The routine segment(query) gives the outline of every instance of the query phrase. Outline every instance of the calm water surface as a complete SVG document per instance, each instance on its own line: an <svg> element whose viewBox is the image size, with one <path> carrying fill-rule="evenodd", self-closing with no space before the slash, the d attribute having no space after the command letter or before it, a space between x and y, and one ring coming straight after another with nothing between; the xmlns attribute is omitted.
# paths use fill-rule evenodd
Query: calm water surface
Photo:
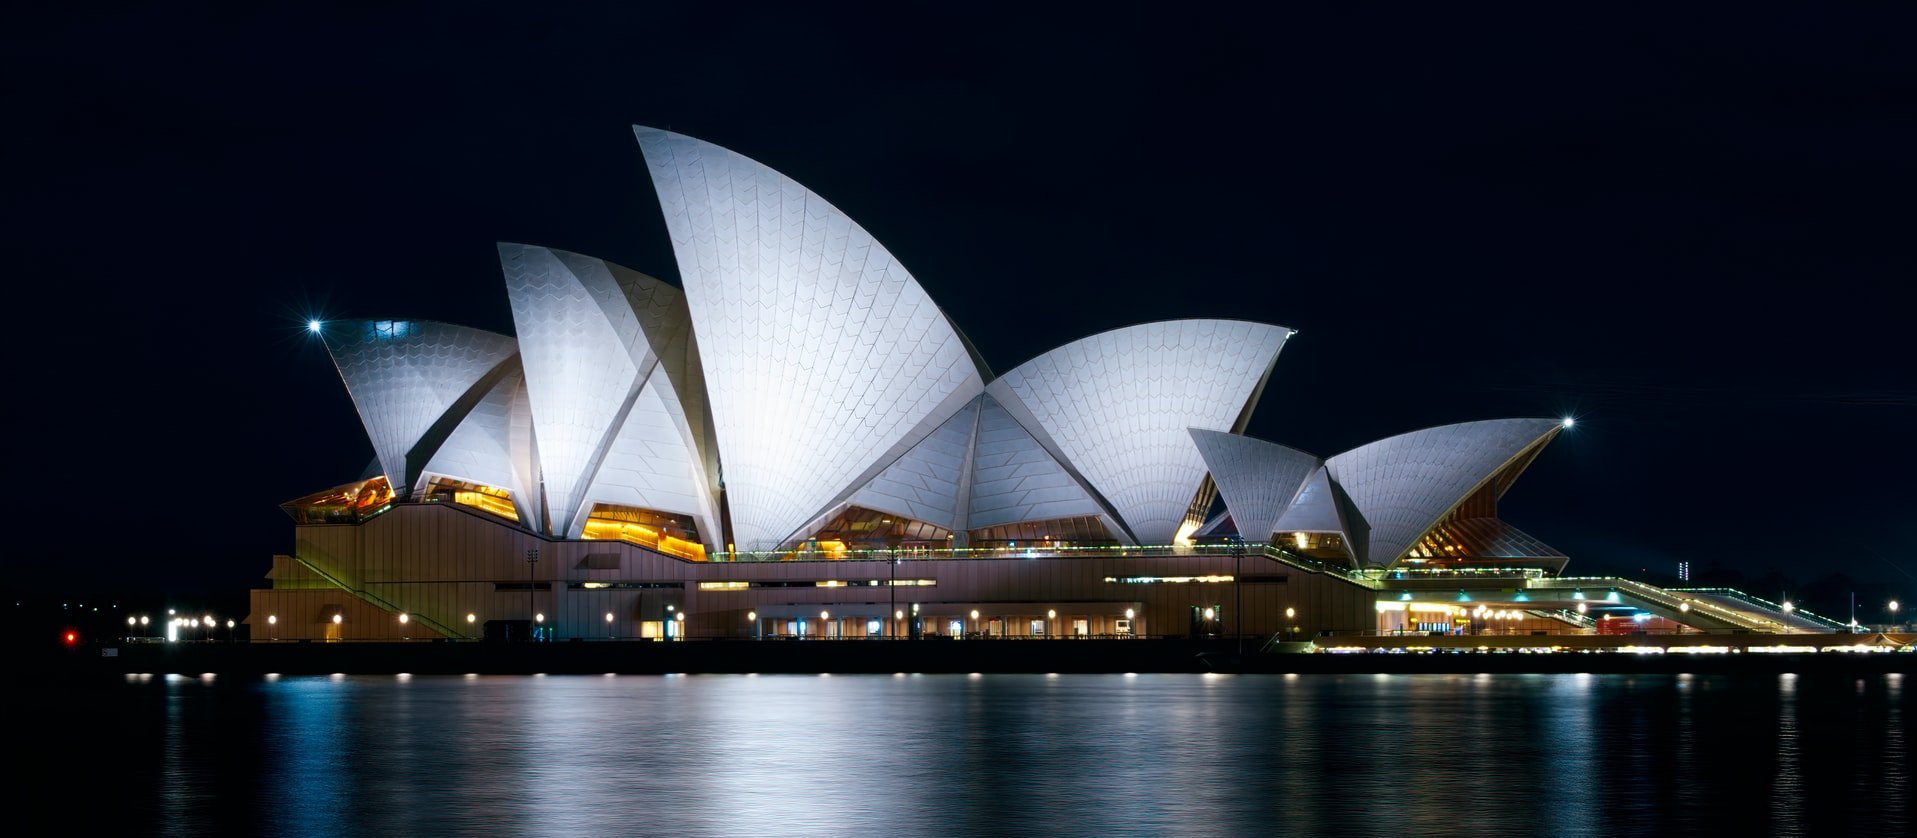
<svg viewBox="0 0 1917 838"><path fill-rule="evenodd" d="M1909 834L1913 761L1904 725L1912 687L1896 674L1864 678L1539 675L1419 676L756 676L348 677L247 680L153 676L100 687L13 687L32 736L22 764L38 765L28 805L51 807L66 824L135 833L672 835L1352 835ZM82 806L58 806L78 788Z"/></svg>

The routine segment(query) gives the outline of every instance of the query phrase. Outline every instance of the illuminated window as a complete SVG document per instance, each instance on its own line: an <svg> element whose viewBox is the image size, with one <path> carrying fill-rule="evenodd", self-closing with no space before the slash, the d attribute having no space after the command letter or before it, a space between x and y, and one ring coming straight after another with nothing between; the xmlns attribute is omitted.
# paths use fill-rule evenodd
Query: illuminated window
<svg viewBox="0 0 1917 838"><path fill-rule="evenodd" d="M518 521L517 510L508 491L495 487L437 476L429 482L424 499L429 501L450 502L485 512L514 522Z"/></svg>
<svg viewBox="0 0 1917 838"><path fill-rule="evenodd" d="M1022 547L1042 550L1069 547L1112 546L1118 543L1098 516L1079 516L1073 517L1021 523L973 530L968 535L973 548L1015 548Z"/></svg>
<svg viewBox="0 0 1917 838"><path fill-rule="evenodd" d="M301 524L357 523L388 508L395 497L384 475L340 486L286 503L281 508Z"/></svg>
<svg viewBox="0 0 1917 838"><path fill-rule="evenodd" d="M1210 575L1206 576L1162 576L1105 577L1104 581L1108 583L1125 584L1145 584L1168 583L1178 584L1191 583L1220 583L1233 581L1234 577L1230 575Z"/></svg>
<svg viewBox="0 0 1917 838"><path fill-rule="evenodd" d="M706 554L692 519L688 516L645 509L607 504L595 504L587 519L582 537L589 540L619 540L691 561L705 561Z"/></svg>
<svg viewBox="0 0 1917 838"><path fill-rule="evenodd" d="M829 554L842 553L852 550L946 548L952 534L949 530L893 514L851 505L812 535L817 550Z"/></svg>

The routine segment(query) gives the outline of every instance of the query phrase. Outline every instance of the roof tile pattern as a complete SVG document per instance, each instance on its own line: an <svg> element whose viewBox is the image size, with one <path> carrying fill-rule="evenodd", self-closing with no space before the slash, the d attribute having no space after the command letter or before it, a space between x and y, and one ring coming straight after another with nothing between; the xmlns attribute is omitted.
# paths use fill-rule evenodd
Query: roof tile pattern
<svg viewBox="0 0 1917 838"><path fill-rule="evenodd" d="M519 475L513 467L511 421L513 402L517 394L523 391L523 379L518 373L511 373L501 378L459 423L437 450L423 471L464 481L498 487L508 491L519 510L522 522L533 519Z"/></svg>
<svg viewBox="0 0 1917 838"><path fill-rule="evenodd" d="M1189 434L1191 428L1229 432L1271 367L1291 330L1278 326L1229 320L1181 320L1143 324L1114 330L1073 342L1028 361L991 383L987 392L1002 401L1018 400L1033 415L1060 452L1110 504L1141 544L1170 544L1206 474L1205 464Z"/></svg>
<svg viewBox="0 0 1917 838"><path fill-rule="evenodd" d="M511 337L462 326L419 320L365 320L329 323L322 328L322 337L365 425L381 468L396 492L408 492L407 455L441 416L483 377L514 354L516 344Z"/></svg>
<svg viewBox="0 0 1917 838"><path fill-rule="evenodd" d="M1312 471L1301 484L1296 494L1273 525L1273 532L1343 533L1348 536L1347 523L1339 509L1337 497L1330 483L1327 470L1321 466Z"/></svg>
<svg viewBox="0 0 1917 838"><path fill-rule="evenodd" d="M1401 558L1409 548L1482 483L1531 446L1545 442L1563 427L1557 419L1506 419L1462 423L1417 431L1374 442L1328 459L1329 476L1342 488L1369 527L1369 545L1359 562L1373 566L1389 566Z"/></svg>
<svg viewBox="0 0 1917 838"><path fill-rule="evenodd" d="M539 450L545 491L555 531L572 523L584 500L584 493L609 434L641 379L657 361L611 272L599 260L568 260L562 253L541 247L502 243L499 252L530 395L534 434Z"/></svg>
<svg viewBox="0 0 1917 838"><path fill-rule="evenodd" d="M1302 483L1322 464L1316 456L1281 445L1240 435L1191 428L1190 435L1214 480L1242 539L1249 544L1265 543L1274 531L1276 523L1298 492Z"/></svg>
<svg viewBox="0 0 1917 838"><path fill-rule="evenodd" d="M990 395L981 398L967 524L967 529L979 529L1008 524L1085 515L1105 515L1105 511L1064 467Z"/></svg>
<svg viewBox="0 0 1917 838"><path fill-rule="evenodd" d="M801 535L799 529L954 393L982 388L981 372L941 311L890 253L847 215L791 179L737 153L682 135L635 126L664 215L698 336L735 538L740 549L770 549Z"/></svg>
<svg viewBox="0 0 1917 838"><path fill-rule="evenodd" d="M656 367L648 382L642 387L585 495L587 501L576 514L576 519L568 528L568 537L578 537L593 503L609 503L688 515L699 521L701 536L714 545L719 537L709 499L681 424L668 408L666 398L670 391L664 371Z"/></svg>
<svg viewBox="0 0 1917 838"><path fill-rule="evenodd" d="M960 522L959 488L978 417L977 399L969 402L928 436L887 467L851 497L852 504L917 520L948 530L955 530Z"/></svg>

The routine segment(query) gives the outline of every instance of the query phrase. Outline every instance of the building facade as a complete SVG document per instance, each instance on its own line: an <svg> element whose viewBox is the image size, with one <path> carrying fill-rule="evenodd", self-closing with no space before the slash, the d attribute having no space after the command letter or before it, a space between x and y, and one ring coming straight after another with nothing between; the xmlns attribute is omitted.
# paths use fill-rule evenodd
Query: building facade
<svg viewBox="0 0 1917 838"><path fill-rule="evenodd" d="M1380 574L1563 569L1564 556L1498 519L1496 501L1563 425L1551 419L1494 420L1411 432L1326 459L1242 435L1292 329L1255 322L1209 319L1146 322L1075 340L997 375L901 263L845 213L785 176L740 154L681 134L634 128L673 243L681 287L590 256L522 243L497 246L515 336L414 319L315 323L372 441L376 461L360 479L285 504L297 530L295 552L277 558L248 620L255 640L477 638L493 623L551 638L1309 636L1377 627Z"/></svg>

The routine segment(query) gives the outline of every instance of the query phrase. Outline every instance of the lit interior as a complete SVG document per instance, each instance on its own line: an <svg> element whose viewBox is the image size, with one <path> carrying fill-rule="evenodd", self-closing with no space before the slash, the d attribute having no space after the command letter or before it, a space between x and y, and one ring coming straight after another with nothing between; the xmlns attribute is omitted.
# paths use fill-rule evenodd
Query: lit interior
<svg viewBox="0 0 1917 838"><path fill-rule="evenodd" d="M622 541L691 561L706 561L706 554L693 520L688 516L640 508L607 504L595 504L586 521L582 537L588 540Z"/></svg>

